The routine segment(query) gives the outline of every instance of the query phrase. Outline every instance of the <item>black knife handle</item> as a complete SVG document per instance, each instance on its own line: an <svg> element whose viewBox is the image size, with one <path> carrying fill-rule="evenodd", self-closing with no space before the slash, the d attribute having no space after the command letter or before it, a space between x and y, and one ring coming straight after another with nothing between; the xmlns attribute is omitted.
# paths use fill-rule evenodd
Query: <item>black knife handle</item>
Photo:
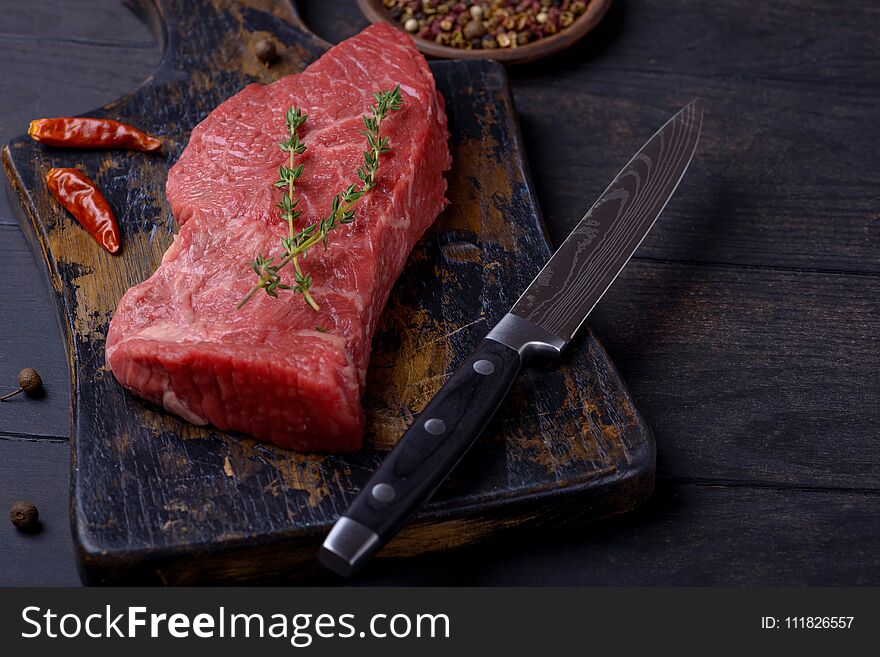
<svg viewBox="0 0 880 657"><path fill-rule="evenodd" d="M508 392L522 365L520 355L516 350L490 339L484 339L439 391L417 418L358 495L337 525L335 541L325 542L321 561L338 572L349 574L396 534L403 524L424 504L447 477L483 430ZM346 523L351 531L344 531ZM345 543L343 548L333 546Z"/></svg>

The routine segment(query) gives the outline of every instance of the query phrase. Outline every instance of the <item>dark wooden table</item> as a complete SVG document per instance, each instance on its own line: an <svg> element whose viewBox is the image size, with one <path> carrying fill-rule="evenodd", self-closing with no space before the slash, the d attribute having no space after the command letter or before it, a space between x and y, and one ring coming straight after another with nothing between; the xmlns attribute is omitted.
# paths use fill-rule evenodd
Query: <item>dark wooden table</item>
<svg viewBox="0 0 880 657"><path fill-rule="evenodd" d="M602 26L579 45L552 59L510 70L533 174L552 238L558 243L625 161L671 113L696 95L707 104L702 147L681 189L634 260L590 318L655 431L658 445L658 488L650 504L628 516L515 544L499 544L375 567L358 581L365 584L722 585L851 585L880 583L880 110L880 8L860 0L792 0L701 3L684 0L618 0ZM37 502L44 520L43 532L27 537L0 521L0 584L78 584L68 527L68 368L59 328L41 273L6 202L0 204L0 388L12 388L19 368L37 367L50 393L39 403L22 399L0 405L0 511L21 497ZM160 56L150 32L117 1L1 0L0 5L0 143L25 131L29 118L85 112L128 91L149 75ZM353 34L365 25L352 0L299 2L304 17L318 34L334 42Z"/></svg>

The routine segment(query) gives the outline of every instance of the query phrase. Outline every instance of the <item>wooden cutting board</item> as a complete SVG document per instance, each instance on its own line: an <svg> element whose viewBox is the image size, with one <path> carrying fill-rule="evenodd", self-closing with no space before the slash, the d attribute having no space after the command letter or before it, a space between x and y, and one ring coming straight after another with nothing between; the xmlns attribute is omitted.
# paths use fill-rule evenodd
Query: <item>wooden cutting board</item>
<svg viewBox="0 0 880 657"><path fill-rule="evenodd" d="M316 573L318 543L387 451L459 362L505 312L551 253L528 173L515 111L503 67L487 61L439 62L431 65L449 111L453 168L448 175L450 206L413 252L387 307L375 338L364 403L368 418L367 446L361 453L343 456L298 454L212 429L193 426L123 391L104 364L104 343L108 324L121 294L154 272L176 229L163 193L167 172L186 144L190 130L214 107L252 81L266 82L301 70L329 47L305 28L286 1L146 0L135 8L153 25L165 50L156 73L136 91L89 114L128 121L167 140L166 155L48 148L21 136L2 149L3 166L22 207L22 227L45 264L66 335L72 378L72 506L74 538L85 582L134 582L267 581ZM631 509L652 492L654 474L654 441L622 380L595 337L587 329L558 369L525 374L480 441L417 519L380 554L387 559L468 544L502 532L537 532L550 525L603 517ZM120 256L105 253L49 195L43 180L49 167L77 166L95 180L117 213L124 242ZM283 47L281 60L267 70L252 53L256 40L274 38Z"/></svg>

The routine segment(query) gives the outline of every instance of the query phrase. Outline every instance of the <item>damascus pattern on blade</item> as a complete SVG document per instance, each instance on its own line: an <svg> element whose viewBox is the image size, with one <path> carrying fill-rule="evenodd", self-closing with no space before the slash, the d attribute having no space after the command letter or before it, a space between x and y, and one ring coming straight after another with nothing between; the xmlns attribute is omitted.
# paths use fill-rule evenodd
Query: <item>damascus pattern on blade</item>
<svg viewBox="0 0 880 657"><path fill-rule="evenodd" d="M623 169L571 233L512 308L512 313L567 341L571 339L590 312L629 260L651 228L675 190L688 166L696 148L702 122L702 108L699 101L693 101L672 118L652 137Z"/></svg>

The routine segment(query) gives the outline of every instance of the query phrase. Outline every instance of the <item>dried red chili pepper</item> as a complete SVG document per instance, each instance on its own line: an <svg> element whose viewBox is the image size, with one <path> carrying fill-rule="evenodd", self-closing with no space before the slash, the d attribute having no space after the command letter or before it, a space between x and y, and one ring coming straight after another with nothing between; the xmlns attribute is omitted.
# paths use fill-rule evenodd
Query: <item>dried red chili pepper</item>
<svg viewBox="0 0 880 657"><path fill-rule="evenodd" d="M51 168L46 178L48 188L52 194L96 240L100 244L111 253L116 253L120 246L120 235L115 217L106 199L88 177L77 169L69 168Z"/></svg>
<svg viewBox="0 0 880 657"><path fill-rule="evenodd" d="M90 118L47 118L30 121L28 133L34 140L52 146L98 148L121 148L149 152L161 152L161 143L158 139L127 124L108 119Z"/></svg>

